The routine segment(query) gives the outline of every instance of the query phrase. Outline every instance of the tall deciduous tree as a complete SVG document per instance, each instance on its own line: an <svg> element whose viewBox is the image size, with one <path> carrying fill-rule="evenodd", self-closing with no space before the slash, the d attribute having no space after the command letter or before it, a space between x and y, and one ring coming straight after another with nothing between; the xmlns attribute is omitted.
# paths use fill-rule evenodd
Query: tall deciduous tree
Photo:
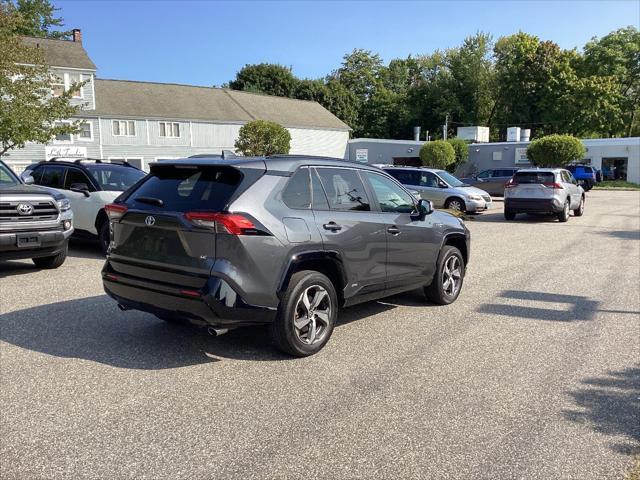
<svg viewBox="0 0 640 480"><path fill-rule="evenodd" d="M58 9L53 6L49 0L0 0L0 4L10 13L18 13L20 21L14 23L12 27L15 33L19 35L36 37L60 39L66 39L70 37L71 31L60 30L64 26L63 19L55 15Z"/></svg>
<svg viewBox="0 0 640 480"><path fill-rule="evenodd" d="M235 80L229 82L229 87L235 90L239 90L264 93L277 96L290 97L296 87L298 81L289 68L281 65L265 63L251 65L245 65L237 74Z"/></svg>
<svg viewBox="0 0 640 480"><path fill-rule="evenodd" d="M15 32L15 24L21 22L20 15L9 10L6 5L0 5L0 156L12 149L23 147L26 142L48 143L55 135L75 133L79 130L77 123L59 123L60 120L68 119L78 112L80 107L71 105L69 101L82 84L74 84L71 89L56 98L52 94L54 79L43 59L42 53L39 49L26 46Z"/></svg>

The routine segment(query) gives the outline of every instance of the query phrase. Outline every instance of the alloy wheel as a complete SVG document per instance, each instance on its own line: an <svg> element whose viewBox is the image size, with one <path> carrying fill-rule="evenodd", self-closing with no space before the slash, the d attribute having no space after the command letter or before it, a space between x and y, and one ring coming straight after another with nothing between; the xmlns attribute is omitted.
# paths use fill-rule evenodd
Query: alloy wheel
<svg viewBox="0 0 640 480"><path fill-rule="evenodd" d="M442 284L445 295L454 296L460 287L462 276L461 264L460 259L456 256L452 254L445 262L442 274Z"/></svg>
<svg viewBox="0 0 640 480"><path fill-rule="evenodd" d="M456 211L460 211L462 210L462 206L460 201L458 200L451 200L449 203L449 208Z"/></svg>
<svg viewBox="0 0 640 480"><path fill-rule="evenodd" d="M329 329L331 314L331 299L326 289L318 285L312 285L304 290L299 297L294 312L294 330L297 337L304 344L311 345L323 341Z"/></svg>

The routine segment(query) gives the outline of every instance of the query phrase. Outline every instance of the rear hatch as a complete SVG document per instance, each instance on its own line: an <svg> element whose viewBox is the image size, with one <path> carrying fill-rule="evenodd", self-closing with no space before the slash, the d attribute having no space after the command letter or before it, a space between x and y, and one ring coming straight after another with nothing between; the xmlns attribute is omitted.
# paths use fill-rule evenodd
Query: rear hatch
<svg viewBox="0 0 640 480"><path fill-rule="evenodd" d="M529 171L527 172L517 172L506 185L506 195L512 198L535 199L549 199L553 198L555 189L563 187L559 184L555 183L555 176L553 172L543 172Z"/></svg>
<svg viewBox="0 0 640 480"><path fill-rule="evenodd" d="M200 289L205 284L216 257L216 235L253 228L251 221L244 217L227 213L226 209L230 203L264 173L264 168L246 168L227 165L210 165L199 162L195 164L182 164L172 163L152 165L150 175L134 191L126 193L107 209L113 225L113 241L108 263L115 273L161 283Z"/></svg>

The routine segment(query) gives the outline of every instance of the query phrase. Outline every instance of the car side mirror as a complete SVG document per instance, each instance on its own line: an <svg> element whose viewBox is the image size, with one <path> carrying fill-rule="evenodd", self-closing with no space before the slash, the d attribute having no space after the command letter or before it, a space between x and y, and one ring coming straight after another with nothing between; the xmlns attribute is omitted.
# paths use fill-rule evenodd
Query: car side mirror
<svg viewBox="0 0 640 480"><path fill-rule="evenodd" d="M70 186L70 190L77 193L83 193L85 197L89 197L90 195L89 188L87 184L85 183L75 183Z"/></svg>
<svg viewBox="0 0 640 480"><path fill-rule="evenodd" d="M433 212L433 205L431 201L424 199L420 199L416 205L416 211L412 214L412 218L419 220L424 220L426 216Z"/></svg>
<svg viewBox="0 0 640 480"><path fill-rule="evenodd" d="M25 184L30 185L35 183L35 180L33 176L28 174L24 175L21 175L21 178L24 183Z"/></svg>

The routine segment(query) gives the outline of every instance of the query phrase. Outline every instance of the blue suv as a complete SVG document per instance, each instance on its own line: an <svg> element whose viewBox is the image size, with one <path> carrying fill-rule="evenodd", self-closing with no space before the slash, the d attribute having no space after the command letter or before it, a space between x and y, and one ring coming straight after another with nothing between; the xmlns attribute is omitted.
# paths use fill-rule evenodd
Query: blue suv
<svg viewBox="0 0 640 480"><path fill-rule="evenodd" d="M565 168L572 173L574 177L583 188L585 191L589 191L597 182L596 177L596 171L593 167L586 165L570 165Z"/></svg>

